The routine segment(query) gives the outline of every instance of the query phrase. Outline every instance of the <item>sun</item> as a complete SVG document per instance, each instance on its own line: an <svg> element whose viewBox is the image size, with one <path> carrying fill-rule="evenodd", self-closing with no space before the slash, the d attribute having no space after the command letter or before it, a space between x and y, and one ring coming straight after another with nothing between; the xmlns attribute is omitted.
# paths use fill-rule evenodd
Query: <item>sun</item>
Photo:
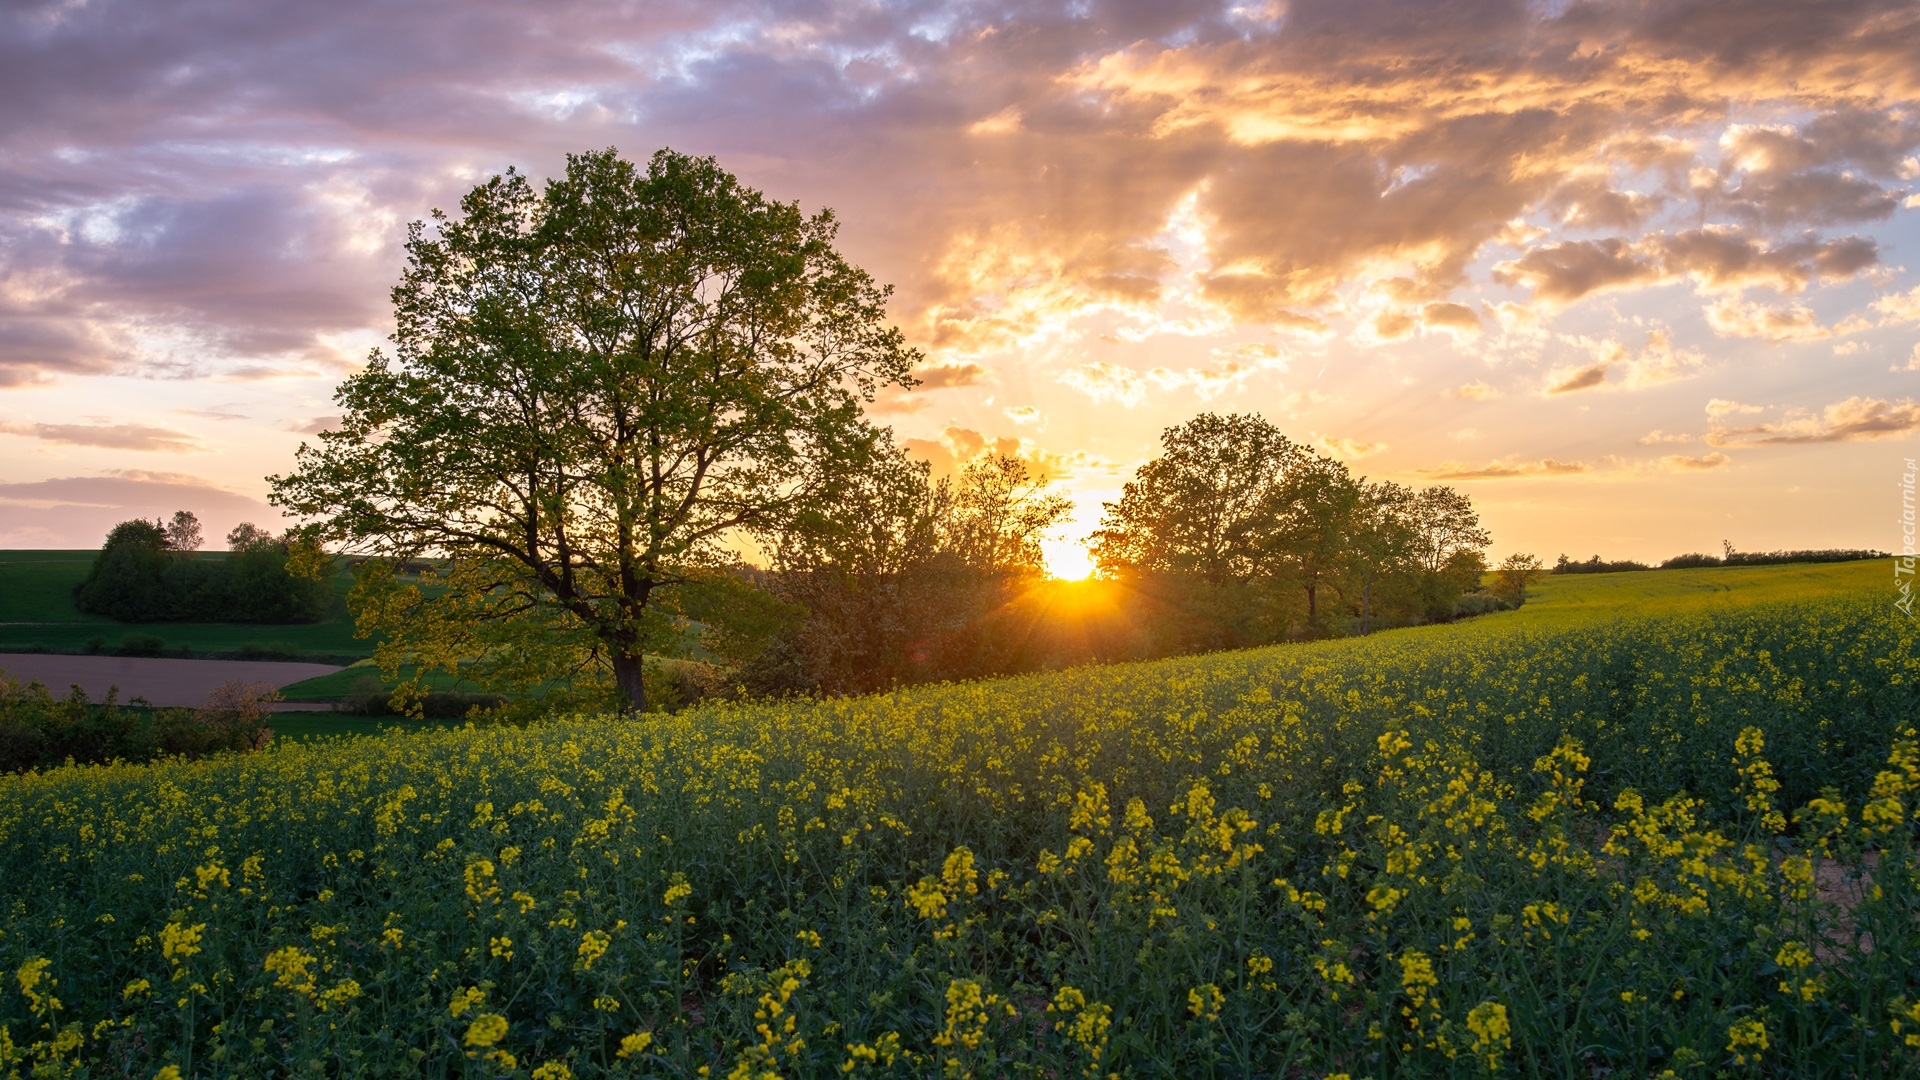
<svg viewBox="0 0 1920 1080"><path fill-rule="evenodd" d="M1048 573L1053 579L1074 581L1087 580L1093 573L1095 568L1084 542L1077 539L1053 539L1042 541L1041 545Z"/></svg>

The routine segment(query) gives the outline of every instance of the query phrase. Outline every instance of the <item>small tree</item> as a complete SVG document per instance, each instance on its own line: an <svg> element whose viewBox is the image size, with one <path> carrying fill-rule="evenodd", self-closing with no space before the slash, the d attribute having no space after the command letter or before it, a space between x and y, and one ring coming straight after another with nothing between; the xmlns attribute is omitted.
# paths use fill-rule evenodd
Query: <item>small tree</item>
<svg viewBox="0 0 1920 1080"><path fill-rule="evenodd" d="M1244 583L1267 574L1271 568L1261 555L1277 524L1274 516L1283 501L1276 488L1308 458L1308 451L1290 440L1261 416L1205 414L1162 432L1162 455L1139 468L1117 502L1106 504L1102 525L1091 537L1091 554L1104 575L1125 577L1161 573L1197 576L1212 584Z"/></svg>
<svg viewBox="0 0 1920 1080"><path fill-rule="evenodd" d="M1323 628L1319 600L1321 588L1334 580L1347 559L1362 490L1343 463L1315 453L1301 453L1276 485L1273 530L1263 546L1265 554L1280 561L1290 579L1306 594L1308 633L1318 635Z"/></svg>
<svg viewBox="0 0 1920 1080"><path fill-rule="evenodd" d="M271 532L250 522L241 522L230 531L225 538L230 552L241 552L255 547L273 542L274 536Z"/></svg>
<svg viewBox="0 0 1920 1080"><path fill-rule="evenodd" d="M1496 589L1498 595L1516 609L1526 601L1528 587L1544 570L1541 562L1535 555L1524 553L1512 553L1497 568L1498 579Z"/></svg>
<svg viewBox="0 0 1920 1080"><path fill-rule="evenodd" d="M1415 494L1411 489L1390 482L1368 483L1362 481L1350 520L1350 534L1344 550L1344 575L1350 590L1359 592L1362 635L1371 633L1379 586L1383 581L1404 575L1413 565L1417 546L1413 510Z"/></svg>
<svg viewBox="0 0 1920 1080"><path fill-rule="evenodd" d="M1448 486L1423 488L1413 500L1414 554L1422 572L1421 586L1428 616L1437 619L1450 618L1455 601L1463 591L1476 586L1485 570L1484 549L1491 541L1468 497Z"/></svg>
<svg viewBox="0 0 1920 1080"><path fill-rule="evenodd" d="M198 550L203 544L202 527L196 515L186 510L180 510L175 512L165 531L168 547L177 552L183 553Z"/></svg>
<svg viewBox="0 0 1920 1080"><path fill-rule="evenodd" d="M776 536L815 496L871 460L876 440L861 411L881 384L909 385L917 355L884 317L888 292L835 251L836 223L829 211L810 216L742 185L714 162L661 150L641 169L610 150L569 156L566 174L539 191L511 170L471 190L457 219L438 212L409 230L407 269L393 295L397 325L393 357L378 352L337 390L342 423L299 451L295 471L272 479L274 502L305 518L312 538L378 557L365 564L355 592L361 632L385 635L377 656L389 672L404 662L464 670L490 689L518 689L553 678L609 672L627 708L645 708L644 657L685 647L688 625L678 607L688 592L740 580L723 572L743 535ZM397 573L411 560L435 560L425 583Z"/></svg>
<svg viewBox="0 0 1920 1080"><path fill-rule="evenodd" d="M942 530L943 547L971 569L986 573L1039 573L1045 565L1040 541L1072 510L1066 497L1046 494L1047 478L1035 474L1017 457L995 454L968 464L944 501L949 504Z"/></svg>

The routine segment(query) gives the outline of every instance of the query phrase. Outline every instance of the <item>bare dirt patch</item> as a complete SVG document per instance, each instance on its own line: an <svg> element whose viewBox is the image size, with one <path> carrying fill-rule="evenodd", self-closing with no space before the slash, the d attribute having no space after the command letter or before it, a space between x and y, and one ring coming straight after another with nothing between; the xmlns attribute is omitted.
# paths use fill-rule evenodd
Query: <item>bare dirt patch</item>
<svg viewBox="0 0 1920 1080"><path fill-rule="evenodd" d="M205 704L216 689L227 682L264 683L279 687L342 670L340 666L298 662L177 659L30 654L0 654L0 671L21 682L40 681L56 696L64 696L70 686L79 685L93 701L103 699L110 687L118 686L121 703L140 696L157 706L199 707ZM276 712L331 708L326 704L281 703Z"/></svg>

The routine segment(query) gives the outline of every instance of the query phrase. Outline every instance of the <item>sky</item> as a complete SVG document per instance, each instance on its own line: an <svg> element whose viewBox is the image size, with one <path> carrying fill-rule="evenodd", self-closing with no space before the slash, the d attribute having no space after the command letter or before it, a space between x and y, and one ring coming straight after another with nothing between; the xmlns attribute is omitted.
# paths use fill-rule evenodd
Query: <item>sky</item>
<svg viewBox="0 0 1920 1080"><path fill-rule="evenodd" d="M612 146L639 160L661 147L708 156L772 197L836 211L843 253L896 290L889 313L926 357L919 388L885 393L870 411L940 471L990 451L1021 453L1075 500L1075 520L1047 549L1062 573L1084 565L1077 544L1166 429L1203 411L1256 412L1369 477L1466 491L1504 553L1657 559L1685 552L1844 546L1899 550L1900 483L1920 413L1920 4L1836 0L1565 2L1334 0L1240 4L1148 0L968 3L161 0L17 0L0 9L0 547L95 547L115 521L193 509L216 538L241 519L277 525L264 480L337 415L332 389L386 339L407 225L507 167L555 176L569 153Z"/></svg>

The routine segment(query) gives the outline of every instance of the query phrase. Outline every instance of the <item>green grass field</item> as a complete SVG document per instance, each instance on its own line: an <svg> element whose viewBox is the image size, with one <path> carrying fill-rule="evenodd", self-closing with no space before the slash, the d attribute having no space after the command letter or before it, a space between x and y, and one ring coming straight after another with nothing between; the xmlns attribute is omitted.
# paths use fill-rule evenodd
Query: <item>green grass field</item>
<svg viewBox="0 0 1920 1080"><path fill-rule="evenodd" d="M1528 601L1518 612L1496 613L1483 618L1540 624L1651 613L1669 614L1726 609L1760 602L1805 599L1884 589L1889 605L1895 598L1891 558L1855 562L1638 571L1603 574L1544 574L1530 587Z"/></svg>
<svg viewBox="0 0 1920 1080"><path fill-rule="evenodd" d="M283 697L288 701L331 702L344 700L359 680L369 677L379 678L379 670L369 661L360 661L335 673L306 680L282 688ZM479 688L468 680L441 671L433 671L426 674L424 682L428 691L450 691L477 692ZM390 692L397 685L396 681L381 680L383 687ZM402 677L410 675L410 671L402 670Z"/></svg>
<svg viewBox="0 0 1920 1080"><path fill-rule="evenodd" d="M123 623L82 613L73 606L72 591L85 576L97 553L92 551L19 551L0 551L0 652L36 651L80 652L96 644L109 653L132 635L160 637L170 654L185 648L197 653L239 654L252 649L307 656L355 658L371 655L371 642L355 638L344 598L352 580L344 571L334 577L335 601L328 618L318 623L280 625L228 623ZM202 557L218 558L221 552Z"/></svg>
<svg viewBox="0 0 1920 1080"><path fill-rule="evenodd" d="M1523 610L1375 636L903 690L864 698L713 705L638 718L577 716L520 728L390 726L372 738L319 738L296 718L265 752L192 762L57 769L0 783L0 1075L397 1075L521 1077L1027 1077L1920 1076L1920 625L1896 611L1884 563L1549 578Z"/></svg>

